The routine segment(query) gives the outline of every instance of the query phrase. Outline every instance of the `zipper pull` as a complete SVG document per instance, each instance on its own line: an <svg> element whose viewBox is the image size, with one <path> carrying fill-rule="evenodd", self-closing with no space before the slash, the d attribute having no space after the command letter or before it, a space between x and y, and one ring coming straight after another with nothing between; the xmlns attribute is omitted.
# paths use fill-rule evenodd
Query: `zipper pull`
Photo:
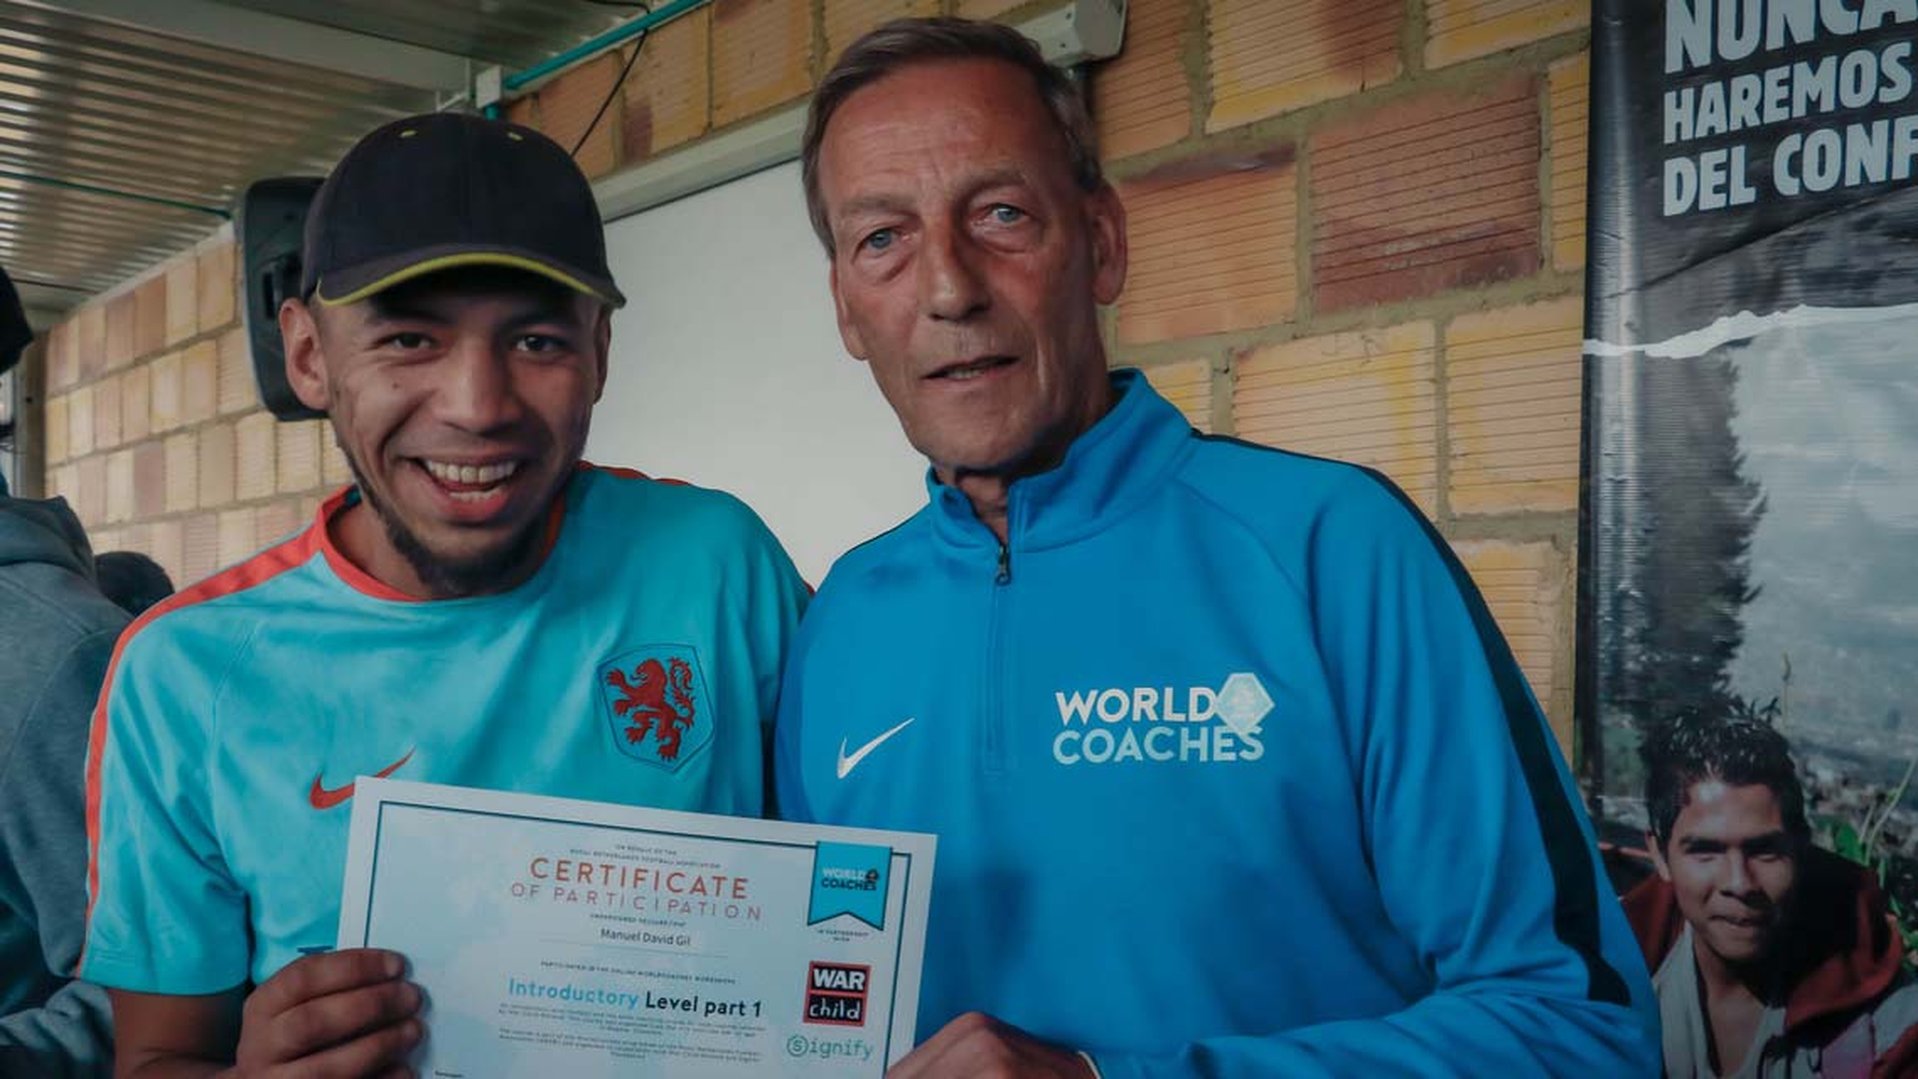
<svg viewBox="0 0 1918 1079"><path fill-rule="evenodd" d="M996 578L996 584L1001 585L1009 584L1011 579L1009 546L1003 543L999 547Z"/></svg>

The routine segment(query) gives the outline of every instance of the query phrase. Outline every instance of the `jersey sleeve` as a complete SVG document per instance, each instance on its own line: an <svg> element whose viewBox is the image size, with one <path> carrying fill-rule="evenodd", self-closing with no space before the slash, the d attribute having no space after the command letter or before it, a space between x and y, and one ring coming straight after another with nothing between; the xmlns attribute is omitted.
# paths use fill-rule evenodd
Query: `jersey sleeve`
<svg viewBox="0 0 1918 1079"><path fill-rule="evenodd" d="M115 989L185 995L219 992L244 983L249 973L249 932L245 897L226 866L211 816L208 767L217 721L217 688L197 665L184 662L168 647L166 622L138 623L122 640L95 711L87 765L89 863L87 924L79 976Z"/></svg>
<svg viewBox="0 0 1918 1079"><path fill-rule="evenodd" d="M1581 1076L1657 1074L1657 1018L1648 976L1597 858L1594 840L1545 719L1477 591L1449 548L1388 483L1368 477L1326 509L1306 544L1304 588L1350 752L1357 757L1364 849L1391 925L1424 961L1431 987L1415 1004L1395 1014L1243 1037L1204 1040L1155 1056L1091 1051L1106 1079L1254 1075Z"/></svg>

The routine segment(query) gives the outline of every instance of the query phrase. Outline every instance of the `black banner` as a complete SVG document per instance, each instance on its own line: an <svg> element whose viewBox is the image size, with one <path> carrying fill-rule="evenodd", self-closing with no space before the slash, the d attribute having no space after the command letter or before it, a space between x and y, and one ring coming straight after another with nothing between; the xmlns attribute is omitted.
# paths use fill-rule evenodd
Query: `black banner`
<svg viewBox="0 0 1918 1079"><path fill-rule="evenodd" d="M1872 893L1909 931L1918 925L1918 804L1911 779L1918 752L1918 53L1918 0L1600 0L1594 7L1579 678L1579 754L1621 889L1651 877L1632 908L1640 934L1688 934L1705 966L1719 944L1734 967L1739 946L1711 936L1729 924L1753 939L1743 962L1805 960L1806 890L1860 871L1848 894ZM1683 900L1687 869L1722 871L1736 854L1742 876L1713 894L1744 888L1749 919L1643 922L1658 877ZM1787 878L1766 880L1739 845L1762 833L1762 815L1792 831L1794 798L1816 849L1788 850ZM1690 1014L1667 1002L1667 1073L1690 1074L1669 1028ZM1748 817L1700 815L1742 790ZM1775 743L1789 746L1784 777L1766 771ZM1647 943L1661 957L1672 940Z"/></svg>

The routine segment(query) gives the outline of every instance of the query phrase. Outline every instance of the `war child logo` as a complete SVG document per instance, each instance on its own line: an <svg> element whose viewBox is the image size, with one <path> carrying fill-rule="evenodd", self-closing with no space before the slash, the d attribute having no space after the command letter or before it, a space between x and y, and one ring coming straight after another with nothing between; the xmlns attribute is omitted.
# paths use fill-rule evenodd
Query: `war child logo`
<svg viewBox="0 0 1918 1079"><path fill-rule="evenodd" d="M870 983L870 966L828 963L815 961L809 964L804 1023L861 1027L865 1021Z"/></svg>

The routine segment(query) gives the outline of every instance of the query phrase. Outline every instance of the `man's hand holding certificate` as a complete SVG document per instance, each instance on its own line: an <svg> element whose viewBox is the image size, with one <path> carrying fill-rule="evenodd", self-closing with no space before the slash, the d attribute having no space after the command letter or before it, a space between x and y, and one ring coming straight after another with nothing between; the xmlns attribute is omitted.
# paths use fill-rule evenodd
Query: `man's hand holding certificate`
<svg viewBox="0 0 1918 1079"><path fill-rule="evenodd" d="M876 1076L911 1049L934 844L930 836L796 825L363 778L356 795L339 936L340 947L383 947L405 954L426 996L427 1037L416 1063L422 1075L446 1079L539 1074L719 1076L756 1075Z"/></svg>

